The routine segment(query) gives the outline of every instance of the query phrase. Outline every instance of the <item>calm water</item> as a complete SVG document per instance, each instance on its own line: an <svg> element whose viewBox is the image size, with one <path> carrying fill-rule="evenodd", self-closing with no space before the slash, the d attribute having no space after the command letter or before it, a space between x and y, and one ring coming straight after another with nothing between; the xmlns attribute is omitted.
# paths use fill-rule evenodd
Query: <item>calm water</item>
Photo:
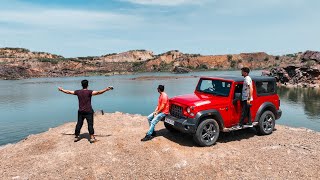
<svg viewBox="0 0 320 180"><path fill-rule="evenodd" d="M84 77L70 77L66 78L48 78L32 79L13 81L0 81L0 145L17 142L29 135L46 131L51 127L55 127L67 122L76 121L78 101L76 96L63 94L57 90L58 85L71 90L80 89L80 82ZM156 88L158 84L164 84L166 87L166 91L170 97L177 95L190 93L194 91L198 78L175 79L163 80L131 80L131 78L142 76L171 76L174 74L168 73L144 73L142 74L106 77L102 76L96 77L85 77L89 81L89 89L99 90L109 85L113 85L115 89L104 94L93 97L93 106L94 110L99 110L103 109L106 112L113 112L118 111L136 114L146 115L153 111L156 105L158 95ZM277 90L281 98L281 107L283 111L283 117L276 123L297 127L304 127L320 131L320 91L311 89L291 89L281 88ZM186 76L194 75L198 76L230 74L235 75L240 75L240 71L215 71L211 72L196 72L183 75ZM262 71L253 71L252 75L260 75ZM71 134L74 129L70 129Z"/></svg>

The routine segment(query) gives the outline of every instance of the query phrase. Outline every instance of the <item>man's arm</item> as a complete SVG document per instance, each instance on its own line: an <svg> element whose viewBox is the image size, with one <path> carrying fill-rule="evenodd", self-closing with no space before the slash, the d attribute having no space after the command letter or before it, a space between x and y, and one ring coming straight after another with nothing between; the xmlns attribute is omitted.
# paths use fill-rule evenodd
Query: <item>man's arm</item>
<svg viewBox="0 0 320 180"><path fill-rule="evenodd" d="M252 82L249 86L249 94L248 101L250 104L251 101L252 96L253 98L253 89Z"/></svg>
<svg viewBox="0 0 320 180"><path fill-rule="evenodd" d="M164 109L165 105L164 103L162 104L161 104L159 108L157 108L155 112L154 112L156 116L158 114Z"/></svg>
<svg viewBox="0 0 320 180"><path fill-rule="evenodd" d="M111 86L109 87L108 87L102 90L98 91L93 91L92 93L93 97L94 95L98 95L102 94L107 91L112 90L113 90L113 87Z"/></svg>
<svg viewBox="0 0 320 180"><path fill-rule="evenodd" d="M70 94L74 95L75 93L75 92L70 90L66 90L61 87L59 87L58 90L64 93L69 94Z"/></svg>

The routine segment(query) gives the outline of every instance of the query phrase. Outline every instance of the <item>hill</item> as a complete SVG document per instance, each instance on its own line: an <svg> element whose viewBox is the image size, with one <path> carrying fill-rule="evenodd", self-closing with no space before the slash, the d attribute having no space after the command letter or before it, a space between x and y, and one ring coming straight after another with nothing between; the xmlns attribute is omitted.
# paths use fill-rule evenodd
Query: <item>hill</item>
<svg viewBox="0 0 320 180"><path fill-rule="evenodd" d="M155 56L152 51L142 50L132 50L127 52L108 54L100 56L95 56L68 58L58 55L42 52L32 52L23 48L0 48L0 79L19 79L37 77L53 77L76 76L104 75L123 74L139 72L160 72L164 71L171 72L183 72L203 70L226 70L239 69L245 65L253 69L269 69L273 67L281 67L287 64L300 62L301 53L279 56L269 55L263 52L220 55L185 54L176 50L169 51Z"/></svg>

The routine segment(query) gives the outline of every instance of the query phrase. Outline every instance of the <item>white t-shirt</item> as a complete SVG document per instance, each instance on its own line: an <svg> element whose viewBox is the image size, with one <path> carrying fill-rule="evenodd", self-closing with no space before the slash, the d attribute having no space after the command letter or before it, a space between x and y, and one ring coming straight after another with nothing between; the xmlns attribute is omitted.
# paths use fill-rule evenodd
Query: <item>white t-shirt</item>
<svg viewBox="0 0 320 180"><path fill-rule="evenodd" d="M248 76L247 75L244 79L243 87L242 92L242 101L248 100L248 98L250 94L249 95L250 91L250 84L252 87L252 79ZM252 96L250 100L251 100L252 102L253 98Z"/></svg>

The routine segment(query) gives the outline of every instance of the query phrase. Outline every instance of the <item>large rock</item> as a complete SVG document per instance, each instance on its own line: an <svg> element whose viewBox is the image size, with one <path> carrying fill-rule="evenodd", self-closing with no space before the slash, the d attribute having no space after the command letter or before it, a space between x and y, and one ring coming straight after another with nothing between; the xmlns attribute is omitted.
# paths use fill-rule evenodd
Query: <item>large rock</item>
<svg viewBox="0 0 320 180"><path fill-rule="evenodd" d="M320 71L318 67L309 67L301 66L303 67L297 66L288 66L284 68L276 67L278 68L273 68L271 69L269 74L262 74L274 77L282 84L288 84L300 86L305 87L316 87L320 85Z"/></svg>
<svg viewBox="0 0 320 180"><path fill-rule="evenodd" d="M97 57L96 60L102 60L105 62L140 62L145 61L154 57L153 53L152 51L140 50L131 50L133 51L129 51L116 54L105 55L101 57Z"/></svg>
<svg viewBox="0 0 320 180"><path fill-rule="evenodd" d="M189 73L190 71L190 69L183 67L178 66L174 67L174 69L172 71L172 72L177 73Z"/></svg>
<svg viewBox="0 0 320 180"><path fill-rule="evenodd" d="M302 62L309 61L309 60L313 60L317 62L318 63L320 63L320 52L316 51L307 51L303 53L301 57Z"/></svg>

